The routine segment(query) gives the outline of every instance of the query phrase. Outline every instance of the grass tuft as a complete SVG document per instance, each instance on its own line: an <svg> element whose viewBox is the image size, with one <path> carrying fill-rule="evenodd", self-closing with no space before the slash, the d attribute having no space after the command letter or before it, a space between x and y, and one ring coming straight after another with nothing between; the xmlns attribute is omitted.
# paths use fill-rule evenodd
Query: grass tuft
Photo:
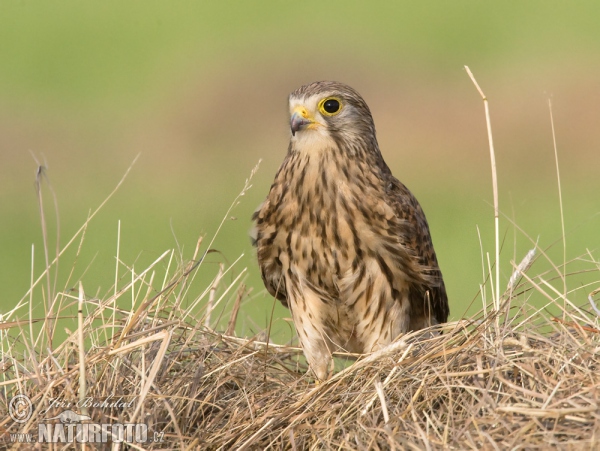
<svg viewBox="0 0 600 451"><path fill-rule="evenodd" d="M1 324L3 337L0 412L3 444L10 444L10 433L36 433L39 420L61 414L62 408L49 408L53 400L92 400L123 401L112 408L88 407L87 413L95 423L146 423L151 432L164 433L164 443L132 444L148 449L198 446L202 449L290 449L327 448L442 449L540 447L555 445L594 448L600 429L600 327L597 316L586 307L565 303L561 291L552 289L535 276L527 276L510 290L504 301L510 308L510 316L501 315L492 308L474 317L442 325L443 335L432 336L425 331L410 333L380 352L362 357L318 386L307 375L299 347L263 343L258 337L244 338L214 330L204 324L205 309L191 315L181 308L177 294L192 274L181 269L167 287L158 286L140 302L144 309L130 310L114 308L114 299L99 301L80 295L88 308L77 332L56 348L32 353L27 320ZM19 425L9 417L7 401L19 393L27 394L37 410L28 422ZM527 299L538 294L551 298L554 305L564 310L565 321L528 306ZM14 350L25 344L28 351L19 357ZM236 298L243 296L244 288L238 284ZM120 296L128 296L128 290L120 290ZM501 334L496 333L499 318Z"/></svg>

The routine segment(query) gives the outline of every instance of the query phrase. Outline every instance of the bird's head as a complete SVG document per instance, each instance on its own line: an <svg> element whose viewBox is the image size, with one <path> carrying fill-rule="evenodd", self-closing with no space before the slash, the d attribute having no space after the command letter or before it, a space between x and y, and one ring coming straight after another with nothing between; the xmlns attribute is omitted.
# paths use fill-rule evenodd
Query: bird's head
<svg viewBox="0 0 600 451"><path fill-rule="evenodd" d="M376 144L374 123L368 106L361 96L353 88L341 83L329 81L321 81L305 85L291 93L289 97L291 140L299 145L308 144L312 147L319 144L329 147L333 145L340 147L354 146L363 143L371 147Z"/></svg>

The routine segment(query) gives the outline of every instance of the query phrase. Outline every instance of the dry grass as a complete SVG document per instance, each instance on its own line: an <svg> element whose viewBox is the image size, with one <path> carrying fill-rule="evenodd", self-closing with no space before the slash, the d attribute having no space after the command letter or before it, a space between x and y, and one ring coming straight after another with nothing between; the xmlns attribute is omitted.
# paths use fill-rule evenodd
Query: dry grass
<svg viewBox="0 0 600 451"><path fill-rule="evenodd" d="M175 264L176 254L169 250L141 273L125 266L118 258L113 292L103 300L87 296L80 282L77 289L54 293L56 267L64 249L51 261L46 250L47 269L39 278L32 277L32 288L15 309L1 317L0 445L11 447L11 433L37 433L37 424L64 411L64 406L48 407L57 399L75 404L78 400L121 401L128 405L70 407L97 423L146 423L151 433L164 433L162 442L113 444L113 449L456 449L595 449L600 447L600 323L593 297L600 282L600 264L589 254L587 271L597 274L594 285L567 290L567 262L552 266L554 273L528 274L536 253L533 249L516 268L502 296L489 257L481 292L484 309L475 317L441 325L442 335L424 331L404 336L376 354L362 356L319 386L308 376L300 348L264 342L266 333L249 339L234 336L239 309L247 295L236 262L220 269L214 280L199 291L193 281L207 268L201 263L212 247L200 241L190 261ZM8 414L10 399L24 393L32 400L34 412L27 422L17 423ZM57 346L53 331L64 317L72 318L77 308L77 330ZM223 304L232 305L226 327L214 331L216 312L223 311ZM46 318L34 320L33 302L43 298ZM544 310L532 307L532 297L548 301ZM581 291L585 292L586 305L575 305L572 300ZM223 274L238 272L232 283L224 284ZM87 222L68 245L83 235ZM17 314L29 308L23 319L15 319ZM539 256L547 256L535 245ZM86 445L103 449L108 445Z"/></svg>
<svg viewBox="0 0 600 451"><path fill-rule="evenodd" d="M593 448L600 443L600 327L598 317L590 305L576 306L569 301L577 290L564 295L548 281L550 274L527 275L534 251L516 268L497 310L492 303L478 317L445 324L441 336L423 332L409 334L377 354L363 356L319 386L307 375L300 348L264 343L259 336L249 339L234 336L234 326L245 291L238 275L227 287L216 280L200 292L190 293L194 278L205 268L198 257L203 246L200 240L191 261L174 269L174 252L166 252L149 267L120 281L116 276L113 294L103 301L86 296L83 290L58 292L49 303L53 319L68 316L77 305L81 313L76 331L58 346L51 346L49 320L42 321L34 331L35 319L11 320L7 314L0 326L2 336L0 418L3 444L9 446L12 432L35 432L41 419L58 415L64 408L49 408L52 398L75 403L80 399L123 400L128 406L74 408L98 423L146 423L151 431L164 432L164 443L132 444L133 448L266 449L451 449L566 448ZM8 401L21 392L31 398L35 411L29 422L18 424L8 414ZM210 304L211 311L226 301L234 306L225 334L211 329L207 309L194 306ZM547 298L549 309L536 310L529 305L532 295ZM165 262L166 275L157 277L158 262ZM221 274L234 271L233 266L219 269L216 279L224 280ZM552 306L562 309L562 315L548 316ZM45 285L40 277L32 286L32 292ZM557 267L557 280L562 289L563 270ZM598 271L599 264L589 257L590 270Z"/></svg>
<svg viewBox="0 0 600 451"><path fill-rule="evenodd" d="M192 315L181 307L180 296L193 274L187 267L155 293L150 289L131 311L114 308L116 297L105 300L83 299L88 308L81 326L83 345L76 332L57 348L35 351L24 323L3 323L1 426L6 432L36 432L38 420L59 414L64 409L54 408L41 415L53 397L74 402L81 398L123 400L131 404L125 408L89 408L87 412L95 423L145 422L151 431L164 432L165 443L137 444L142 448L259 449L411 449L482 449L543 448L554 445L564 448L593 448L600 441L600 328L596 315L571 305L564 313L567 320L546 317L544 313L526 306L525 299L542 291L563 307L562 295L543 289L539 279L517 285L503 307L514 304L508 319L500 312L500 334L496 332L496 316L492 312L479 318L446 324L442 335L410 334L377 354L363 357L318 386L305 373L300 349L226 335L204 326L206 318ZM26 424L17 424L7 414L7 401L19 392L29 395L37 411ZM81 367L84 371L87 388L81 393ZM25 345L27 352L20 358L14 350ZM130 294L131 287L118 291L116 298ZM9 446L10 434L4 433L1 440ZM59 293L76 303L79 297ZM86 347L82 362L78 349Z"/></svg>

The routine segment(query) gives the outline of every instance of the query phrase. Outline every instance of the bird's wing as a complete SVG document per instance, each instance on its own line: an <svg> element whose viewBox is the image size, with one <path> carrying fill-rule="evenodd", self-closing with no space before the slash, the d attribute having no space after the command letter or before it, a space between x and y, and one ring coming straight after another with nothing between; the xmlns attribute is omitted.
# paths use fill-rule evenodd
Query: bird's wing
<svg viewBox="0 0 600 451"><path fill-rule="evenodd" d="M264 227L260 227L259 223L271 214L270 208L271 204L268 199L260 205L252 215L252 219L254 225L250 232L251 241L253 246L257 248L257 254L259 266L264 284L270 294L277 299L286 307L288 307L287 292L281 262L277 255L272 255L270 251L271 245L269 242L270 237L264 235L276 236L273 234L265 233Z"/></svg>
<svg viewBox="0 0 600 451"><path fill-rule="evenodd" d="M414 314L428 317L430 311L439 323L446 322L449 312L447 295L441 271L438 264L425 214L417 200L404 184L389 174L386 192L388 201L395 211L398 218L405 222L409 225L401 238L402 243L413 251L419 265L422 269L423 275L422 282L412 283L410 288L411 292L411 310Z"/></svg>

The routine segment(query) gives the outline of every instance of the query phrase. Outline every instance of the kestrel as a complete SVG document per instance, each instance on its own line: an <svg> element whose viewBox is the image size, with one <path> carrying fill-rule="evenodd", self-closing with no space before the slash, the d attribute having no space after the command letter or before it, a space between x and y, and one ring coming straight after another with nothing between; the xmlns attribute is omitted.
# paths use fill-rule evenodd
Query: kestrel
<svg viewBox="0 0 600 451"><path fill-rule="evenodd" d="M401 334L445 322L449 313L447 295L424 212L415 197L391 172L380 153L371 112L362 97L351 87L338 82L322 81L300 87L289 96L291 136L288 151L264 202L253 215L258 262L267 291L290 309L304 354L317 379L326 379L332 366L332 352L368 353L389 344Z"/></svg>

